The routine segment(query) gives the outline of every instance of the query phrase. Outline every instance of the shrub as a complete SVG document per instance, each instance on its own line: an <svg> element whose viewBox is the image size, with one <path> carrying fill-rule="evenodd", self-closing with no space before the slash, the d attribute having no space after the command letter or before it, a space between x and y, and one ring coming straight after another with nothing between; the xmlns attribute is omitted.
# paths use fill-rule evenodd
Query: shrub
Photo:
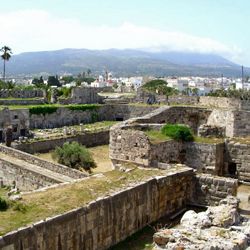
<svg viewBox="0 0 250 250"><path fill-rule="evenodd" d="M61 147L56 147L56 148L53 155L52 155L54 159L56 159L59 163L78 170L83 169L88 171L92 170L90 169L97 166L96 165L91 155L85 146L80 145L76 142L72 142L72 143L67 142Z"/></svg>
<svg viewBox="0 0 250 250"><path fill-rule="evenodd" d="M183 141L193 141L194 139L193 135L190 128L184 125L174 124L166 124L166 125L162 127L161 132L165 135L176 140Z"/></svg>
<svg viewBox="0 0 250 250"><path fill-rule="evenodd" d="M8 204L6 200L5 199L0 197L0 211L4 211L8 208Z"/></svg>

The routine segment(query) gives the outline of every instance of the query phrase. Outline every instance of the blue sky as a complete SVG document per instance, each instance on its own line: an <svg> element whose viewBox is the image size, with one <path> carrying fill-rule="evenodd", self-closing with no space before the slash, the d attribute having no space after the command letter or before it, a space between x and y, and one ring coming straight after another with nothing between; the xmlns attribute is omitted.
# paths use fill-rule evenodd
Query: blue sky
<svg viewBox="0 0 250 250"><path fill-rule="evenodd" d="M90 0L86 1L82 0L12 0L4 1L0 0L0 29L4 31L0 33L0 43L8 44L16 52L60 49L65 47L98 49L117 48L142 48L156 50L179 50L216 53L226 57L238 63L250 66L250 34L248 26L250 22L250 1L246 0L141 0Z"/></svg>

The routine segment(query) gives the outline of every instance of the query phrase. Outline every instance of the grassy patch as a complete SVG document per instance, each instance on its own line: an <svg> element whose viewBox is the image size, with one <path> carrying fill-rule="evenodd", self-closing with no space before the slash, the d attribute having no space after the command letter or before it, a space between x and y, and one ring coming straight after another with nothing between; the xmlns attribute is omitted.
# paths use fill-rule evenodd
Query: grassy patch
<svg viewBox="0 0 250 250"><path fill-rule="evenodd" d="M55 188L42 192L32 193L24 195L20 203L26 209L16 210L12 207L5 211L0 212L0 236L10 231L46 218L60 214L75 208L84 206L87 203L99 197L102 197L112 192L120 190L131 183L137 183L148 179L157 175L165 175L167 171L159 170L145 170L136 168L133 170L126 173L115 170L110 172L104 173L102 177L97 177L93 176L81 182L66 185L59 188Z"/></svg>
<svg viewBox="0 0 250 250"><path fill-rule="evenodd" d="M170 137L165 135L160 132L162 131L152 130L148 130L146 131L145 132L145 133L148 137L151 143L155 144L158 143L164 142L172 139Z"/></svg>
<svg viewBox="0 0 250 250"><path fill-rule="evenodd" d="M215 138L201 137L195 136L194 139L195 142L200 143L214 144L215 143L223 143L224 141L224 139L222 138Z"/></svg>

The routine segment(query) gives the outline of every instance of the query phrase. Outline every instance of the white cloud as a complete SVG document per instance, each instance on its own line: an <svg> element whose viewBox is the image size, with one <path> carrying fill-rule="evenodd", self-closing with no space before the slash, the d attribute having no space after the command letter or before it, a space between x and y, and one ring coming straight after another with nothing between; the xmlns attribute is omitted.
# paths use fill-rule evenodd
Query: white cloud
<svg viewBox="0 0 250 250"><path fill-rule="evenodd" d="M38 10L25 10L6 13L0 13L0 37L1 45L7 45L11 47L15 53L27 51L35 51L50 50L66 48L77 48L100 49L117 48L121 49L126 48L143 48L152 50L181 51L208 53L215 53L232 58L237 59L242 52L236 47L231 47L209 38L199 37L179 32L171 32L162 30L139 26L129 23L125 23L118 27L98 26L86 26L82 24L77 20L73 19L67 19L53 16L47 12Z"/></svg>

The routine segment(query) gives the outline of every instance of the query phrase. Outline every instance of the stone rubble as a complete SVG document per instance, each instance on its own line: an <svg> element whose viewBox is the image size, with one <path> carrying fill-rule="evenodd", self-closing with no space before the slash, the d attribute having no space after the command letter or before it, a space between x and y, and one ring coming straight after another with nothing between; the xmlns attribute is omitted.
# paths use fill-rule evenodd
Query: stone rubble
<svg viewBox="0 0 250 250"><path fill-rule="evenodd" d="M238 210L238 202L237 198L231 196L221 201L218 206L209 207L205 212L196 213L195 211L191 210L186 212L183 216L180 223L180 228L172 229L164 229L154 234L153 238L154 242L154 250L166 249L169 250L182 250L186 249L195 250L193 249L202 250L242 250L247 249L250 245L250 220L239 215Z"/></svg>

